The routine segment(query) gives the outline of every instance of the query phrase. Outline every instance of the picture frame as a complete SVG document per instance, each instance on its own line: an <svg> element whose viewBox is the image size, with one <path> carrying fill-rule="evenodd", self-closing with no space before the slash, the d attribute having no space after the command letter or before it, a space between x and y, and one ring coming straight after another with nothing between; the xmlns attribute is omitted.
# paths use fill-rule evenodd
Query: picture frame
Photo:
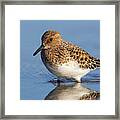
<svg viewBox="0 0 120 120"><path fill-rule="evenodd" d="M120 101L119 96L119 32L120 34L119 29L120 25L119 23L120 5L119 1L115 0L111 0L89 1L84 0L86 1L79 0L79 1L68 0L70 1L2 1L1 4L1 39L0 43L1 49L1 57L0 55L1 60L0 69L1 67L0 80L0 87L1 85L0 94L0 110L1 110L0 114L0 118L3 119L119 119L120 111L119 112L120 107L119 102ZM5 99L6 101L5 94L5 65L5 27L5 5L114 5L115 7L115 115L43 115L6 115L5 112Z"/></svg>

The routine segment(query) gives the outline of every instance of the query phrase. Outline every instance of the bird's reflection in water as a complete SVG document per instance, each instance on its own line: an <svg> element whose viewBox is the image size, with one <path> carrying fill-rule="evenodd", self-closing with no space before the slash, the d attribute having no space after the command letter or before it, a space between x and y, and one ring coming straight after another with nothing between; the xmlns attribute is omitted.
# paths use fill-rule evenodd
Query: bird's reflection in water
<svg viewBox="0 0 120 120"><path fill-rule="evenodd" d="M58 84L55 89L50 92L45 98L45 100L99 100L100 98L100 93L96 91L89 89L85 87L80 83L71 82L69 83L58 83Z"/></svg>

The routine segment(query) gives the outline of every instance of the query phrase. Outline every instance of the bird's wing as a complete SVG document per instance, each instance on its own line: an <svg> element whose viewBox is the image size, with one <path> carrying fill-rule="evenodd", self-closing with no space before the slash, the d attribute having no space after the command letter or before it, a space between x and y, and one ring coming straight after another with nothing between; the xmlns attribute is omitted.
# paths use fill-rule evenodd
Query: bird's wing
<svg viewBox="0 0 120 120"><path fill-rule="evenodd" d="M69 54L70 58L78 62L81 69L82 68L95 69L100 67L100 59L95 58L93 57L88 53L84 50L77 46L73 44L68 42L64 42L65 45L63 46L67 46L64 48L66 48Z"/></svg>

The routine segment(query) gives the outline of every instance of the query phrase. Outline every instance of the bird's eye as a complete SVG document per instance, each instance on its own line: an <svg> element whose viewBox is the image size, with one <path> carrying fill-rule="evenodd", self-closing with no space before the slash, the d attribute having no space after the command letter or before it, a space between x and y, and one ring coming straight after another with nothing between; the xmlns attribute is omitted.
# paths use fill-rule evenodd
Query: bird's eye
<svg viewBox="0 0 120 120"><path fill-rule="evenodd" d="M50 38L51 43L53 39L54 38Z"/></svg>

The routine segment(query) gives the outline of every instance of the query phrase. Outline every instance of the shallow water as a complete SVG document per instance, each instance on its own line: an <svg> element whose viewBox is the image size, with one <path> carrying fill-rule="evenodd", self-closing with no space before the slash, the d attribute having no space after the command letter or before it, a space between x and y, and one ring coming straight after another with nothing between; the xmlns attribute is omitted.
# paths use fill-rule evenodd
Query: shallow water
<svg viewBox="0 0 120 120"><path fill-rule="evenodd" d="M99 100L100 98L100 93L92 90L82 85L84 84L73 82L68 82L70 83L66 82L68 83L60 83L58 84L57 82L57 86L45 97L45 100Z"/></svg>
<svg viewBox="0 0 120 120"><path fill-rule="evenodd" d="M100 32L100 25L98 20L92 21L94 20L80 21L32 21L28 21L22 20L20 26L20 54L20 99L23 100L41 100L45 98L56 86L49 82L47 81L53 80L56 76L53 75L47 70L42 62L39 53L38 55L34 57L32 56L34 52L38 47L40 43L40 38L41 36L46 30L51 29L56 30L62 33L63 38L83 48L89 53L95 57L99 58L100 56L100 46L99 42L100 40L99 36ZM82 85L85 87L98 91L100 91L100 81L99 83L100 77L100 70L98 69L96 70L91 72L87 75L82 78L83 82ZM93 80L99 80L96 82L86 82Z"/></svg>

